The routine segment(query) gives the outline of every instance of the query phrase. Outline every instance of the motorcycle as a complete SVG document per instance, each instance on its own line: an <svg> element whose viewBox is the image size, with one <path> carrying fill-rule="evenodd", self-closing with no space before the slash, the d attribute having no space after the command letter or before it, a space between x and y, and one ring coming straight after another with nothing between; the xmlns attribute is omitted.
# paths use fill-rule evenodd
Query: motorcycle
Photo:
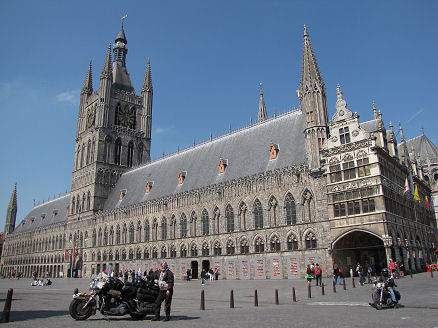
<svg viewBox="0 0 438 328"><path fill-rule="evenodd" d="M381 310L384 305L388 307L394 307L392 308L398 307L398 303L392 300L390 292L388 288L389 283L392 278L385 281L380 281L374 280L373 285L372 294L372 298L373 302L369 304L377 309L375 310ZM400 301L401 296L399 292L393 288L394 293L397 301ZM395 286L395 284L392 285Z"/></svg>
<svg viewBox="0 0 438 328"><path fill-rule="evenodd" d="M136 283L128 283L124 284L120 279L112 277L104 273L100 273L90 281L90 293L80 292L76 289L69 307L69 312L72 318L76 320L87 320L91 315L95 315L98 309L104 316L122 316L128 314L135 320L139 320L143 319L149 314L153 314L155 301L158 295L159 289L157 282L151 279L141 280Z"/></svg>

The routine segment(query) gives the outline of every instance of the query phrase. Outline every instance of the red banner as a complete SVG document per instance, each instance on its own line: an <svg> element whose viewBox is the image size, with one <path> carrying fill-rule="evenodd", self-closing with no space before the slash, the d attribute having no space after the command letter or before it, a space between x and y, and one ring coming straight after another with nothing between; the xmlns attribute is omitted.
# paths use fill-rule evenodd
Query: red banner
<svg viewBox="0 0 438 328"><path fill-rule="evenodd" d="M70 257L70 254L69 249L66 249L65 252L65 258L67 261Z"/></svg>

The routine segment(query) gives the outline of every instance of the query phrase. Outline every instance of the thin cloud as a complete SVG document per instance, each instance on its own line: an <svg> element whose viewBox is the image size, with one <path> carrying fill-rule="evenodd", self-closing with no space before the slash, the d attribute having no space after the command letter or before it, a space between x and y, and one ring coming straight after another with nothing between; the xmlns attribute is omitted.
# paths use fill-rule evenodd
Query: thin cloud
<svg viewBox="0 0 438 328"><path fill-rule="evenodd" d="M78 101L79 95L79 90L69 90L71 91L66 91L61 93L56 96L57 101L60 102L64 102L75 103Z"/></svg>
<svg viewBox="0 0 438 328"><path fill-rule="evenodd" d="M158 135L162 134L167 130L164 128L158 127L154 129L153 132L154 135Z"/></svg>

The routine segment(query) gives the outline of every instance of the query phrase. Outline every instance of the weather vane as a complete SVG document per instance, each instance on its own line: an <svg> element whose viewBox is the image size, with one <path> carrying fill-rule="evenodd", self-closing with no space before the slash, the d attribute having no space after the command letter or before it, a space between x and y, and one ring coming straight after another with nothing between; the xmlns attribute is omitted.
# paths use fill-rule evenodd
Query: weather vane
<svg viewBox="0 0 438 328"><path fill-rule="evenodd" d="M126 13L125 15L121 17L122 25L123 27L123 22L128 16Z"/></svg>
<svg viewBox="0 0 438 328"><path fill-rule="evenodd" d="M261 82L260 81L259 86L261 91L262 91L262 87L263 83Z"/></svg>

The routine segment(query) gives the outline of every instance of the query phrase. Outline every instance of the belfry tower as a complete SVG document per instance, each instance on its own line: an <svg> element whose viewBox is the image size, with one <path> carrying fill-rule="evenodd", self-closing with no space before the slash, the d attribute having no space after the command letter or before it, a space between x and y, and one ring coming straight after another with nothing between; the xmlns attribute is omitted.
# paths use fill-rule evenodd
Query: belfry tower
<svg viewBox="0 0 438 328"><path fill-rule="evenodd" d="M312 171L320 169L320 150L328 136L328 116L326 96L325 86L316 61L310 41L306 26L304 26L304 40L303 51L302 74L300 84L299 97L301 109L304 116L304 130L306 147L306 151L308 158L309 167Z"/></svg>
<svg viewBox="0 0 438 328"><path fill-rule="evenodd" d="M150 161L152 110L152 101L153 93L150 63L148 58L144 82L141 91L141 96L136 94L126 67L126 56L128 52L126 36L122 25L113 45L109 46L99 80L99 88L94 92L92 81L92 66L90 62L81 92L78 116L71 190L70 217L78 217L94 213L102 209L105 201L121 174L132 167L141 165ZM114 55L114 62L111 58L111 47Z"/></svg>

